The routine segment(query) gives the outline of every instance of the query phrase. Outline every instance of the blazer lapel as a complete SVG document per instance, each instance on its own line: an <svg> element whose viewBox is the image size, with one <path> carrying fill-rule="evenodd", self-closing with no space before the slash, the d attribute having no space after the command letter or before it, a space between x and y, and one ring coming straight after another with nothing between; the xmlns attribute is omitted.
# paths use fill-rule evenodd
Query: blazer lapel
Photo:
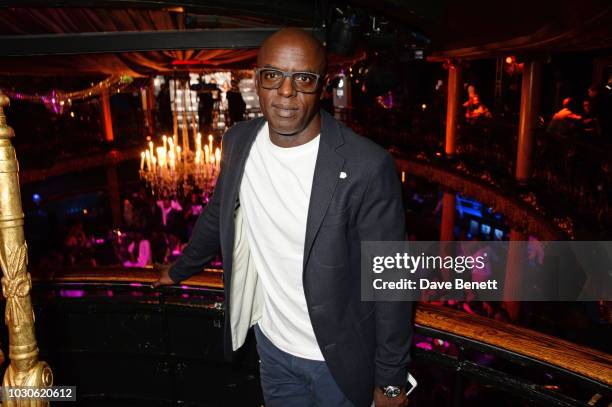
<svg viewBox="0 0 612 407"><path fill-rule="evenodd" d="M266 122L260 118L249 123L246 127L243 135L235 140L231 158L230 159L232 163L236 166L231 169L231 175L228 186L229 186L230 190L229 198L233 204L237 198L239 186L243 176L246 163L250 150L257 135L261 128ZM234 210L234 205L230 205L232 214Z"/></svg>
<svg viewBox="0 0 612 407"><path fill-rule="evenodd" d="M344 143L338 124L328 113L322 110L321 113L321 131L318 155L316 161L313 181L310 198L307 221L304 249L304 253L303 266L305 271L315 237L319 230L326 212L329 206L342 169L344 164L344 158L337 153L336 149Z"/></svg>
<svg viewBox="0 0 612 407"><path fill-rule="evenodd" d="M221 226L220 230L223 253L232 253L234 243L235 233L234 216L240 183L242 179L247 158L257 134L262 126L265 122L262 118L251 121L236 138L232 147L231 155L228 159L228 166L223 170L227 172L225 185L224 187L225 191L222 196L221 213ZM231 277L232 261L231 255L224 259L224 277L228 280L224 282L228 285Z"/></svg>

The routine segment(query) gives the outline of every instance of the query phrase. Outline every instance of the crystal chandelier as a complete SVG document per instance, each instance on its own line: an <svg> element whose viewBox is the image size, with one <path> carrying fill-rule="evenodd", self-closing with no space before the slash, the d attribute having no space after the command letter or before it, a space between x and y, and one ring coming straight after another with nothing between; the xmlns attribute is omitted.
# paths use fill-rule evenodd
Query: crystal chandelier
<svg viewBox="0 0 612 407"><path fill-rule="evenodd" d="M160 145L155 145L153 140L149 140L147 147L141 154L140 168L139 175L151 190L153 195L162 197L185 196L196 188L205 195L209 195L214 188L220 169L221 150L219 146L215 146L213 134L209 134L207 143L202 146L202 135L198 131L197 108L198 104L197 95L190 89L187 81L181 83L177 80L173 80L171 93L174 131L172 137L162 136ZM181 131L181 139L179 143L179 127Z"/></svg>
<svg viewBox="0 0 612 407"><path fill-rule="evenodd" d="M214 188L220 169L221 149L215 146L212 134L208 136L208 143L202 148L201 134L197 133L194 142L195 148L192 152L188 143L184 143L185 149L178 145L177 137L162 136L162 142L160 146L155 146L154 142L149 140L148 149L141 152L140 170L139 175L151 189L153 195L158 195L162 197L185 195L197 187L205 194L210 194Z"/></svg>

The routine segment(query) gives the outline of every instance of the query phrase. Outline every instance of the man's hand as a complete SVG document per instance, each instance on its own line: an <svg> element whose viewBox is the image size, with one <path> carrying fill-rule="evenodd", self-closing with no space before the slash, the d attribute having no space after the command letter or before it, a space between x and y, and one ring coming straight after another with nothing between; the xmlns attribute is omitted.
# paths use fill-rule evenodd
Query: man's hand
<svg viewBox="0 0 612 407"><path fill-rule="evenodd" d="M160 273L159 279L152 284L152 288L156 289L162 286L171 285L176 284L169 276L170 265L164 265L156 263L153 265L154 269Z"/></svg>
<svg viewBox="0 0 612 407"><path fill-rule="evenodd" d="M406 393L403 389L401 394L397 397L393 398L389 398L385 396L383 392L380 388L376 387L374 391L374 403L375 407L404 407L408 406L409 401L407 397Z"/></svg>

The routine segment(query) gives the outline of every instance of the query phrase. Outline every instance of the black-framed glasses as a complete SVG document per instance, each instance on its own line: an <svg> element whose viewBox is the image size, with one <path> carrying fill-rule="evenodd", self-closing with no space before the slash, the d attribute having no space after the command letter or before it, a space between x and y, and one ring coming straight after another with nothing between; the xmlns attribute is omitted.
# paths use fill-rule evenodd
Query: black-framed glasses
<svg viewBox="0 0 612 407"><path fill-rule="evenodd" d="M287 72L272 68L255 68L259 79L259 84L265 89L279 89L282 85L286 77L290 78L294 90L303 93L314 93L318 90L320 75L312 72Z"/></svg>

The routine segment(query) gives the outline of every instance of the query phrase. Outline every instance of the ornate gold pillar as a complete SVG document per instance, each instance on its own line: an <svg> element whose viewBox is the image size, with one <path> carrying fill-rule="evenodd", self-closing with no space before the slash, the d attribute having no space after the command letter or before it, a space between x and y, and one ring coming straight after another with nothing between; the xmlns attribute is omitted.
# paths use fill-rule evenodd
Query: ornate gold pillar
<svg viewBox="0 0 612 407"><path fill-rule="evenodd" d="M14 132L7 124L3 108L9 104L9 98L0 92L0 264L3 272L2 283L2 292L6 300L5 321L8 327L9 339L9 353L10 363L4 375L2 386L19 386L44 387L51 386L53 382L52 371L46 362L38 360L38 349L34 329L34 315L30 298L31 284L31 277L27 270L27 246L24 236L24 216L22 209L18 177L18 165L15 152L10 139L14 136ZM49 406L49 401L33 400L4 401L2 406L42 406Z"/></svg>
<svg viewBox="0 0 612 407"><path fill-rule="evenodd" d="M446 155L450 157L454 156L456 152L456 147L457 131L462 103L461 99L463 90L462 73L461 63L452 61L448 65L447 107L446 131L445 150Z"/></svg>

